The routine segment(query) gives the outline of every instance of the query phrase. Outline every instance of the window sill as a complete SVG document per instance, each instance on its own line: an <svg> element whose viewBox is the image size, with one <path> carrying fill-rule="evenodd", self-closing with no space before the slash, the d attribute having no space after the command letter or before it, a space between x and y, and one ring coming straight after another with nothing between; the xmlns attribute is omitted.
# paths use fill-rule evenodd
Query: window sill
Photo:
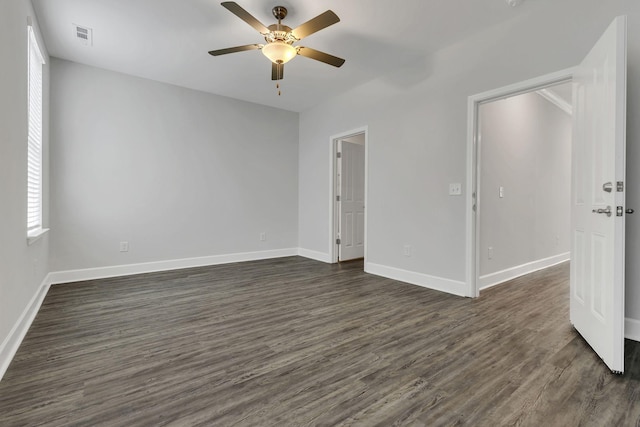
<svg viewBox="0 0 640 427"><path fill-rule="evenodd" d="M48 228L44 228L31 232L27 237L27 245L31 245L43 237L49 230Z"/></svg>

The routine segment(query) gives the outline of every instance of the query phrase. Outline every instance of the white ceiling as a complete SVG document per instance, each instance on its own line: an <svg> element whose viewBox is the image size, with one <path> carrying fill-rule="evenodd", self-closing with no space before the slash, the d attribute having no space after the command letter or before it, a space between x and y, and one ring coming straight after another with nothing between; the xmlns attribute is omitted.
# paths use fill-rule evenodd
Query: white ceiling
<svg viewBox="0 0 640 427"><path fill-rule="evenodd" d="M262 42L262 38L254 29L221 6L217 0L33 0L48 51L53 56L85 64L203 91L293 111L303 111L334 95L382 75L391 75L404 65L415 63L437 50L526 12L532 1L515 8L508 6L505 0L406 0L399 2L376 0L345 0L338 2L322 2L315 0L237 0L239 4L267 26L275 22L270 10L274 5L286 6L290 13L283 23L293 28L330 8L341 18L340 22L308 37L296 44L314 48L347 59L340 69L303 57L297 57L287 64L280 98L271 77L270 62L258 51L250 51L215 57L208 55L209 50ZM74 23L93 29L93 46L83 46L76 40Z"/></svg>

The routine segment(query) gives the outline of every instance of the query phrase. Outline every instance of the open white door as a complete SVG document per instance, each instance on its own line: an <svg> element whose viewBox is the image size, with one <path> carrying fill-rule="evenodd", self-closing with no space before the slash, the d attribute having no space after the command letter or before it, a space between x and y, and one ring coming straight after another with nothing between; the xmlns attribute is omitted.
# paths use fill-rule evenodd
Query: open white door
<svg viewBox="0 0 640 427"><path fill-rule="evenodd" d="M364 257L364 213L365 149L364 145L343 141L338 141L338 152L342 154L338 160L340 173L339 178L339 236L340 240L339 249L339 261L345 261Z"/></svg>
<svg viewBox="0 0 640 427"><path fill-rule="evenodd" d="M626 17L617 17L576 70L574 76L574 116L572 166L573 172L572 195L572 223L570 313L571 323L612 371L624 373L624 301L625 201L626 89Z"/></svg>

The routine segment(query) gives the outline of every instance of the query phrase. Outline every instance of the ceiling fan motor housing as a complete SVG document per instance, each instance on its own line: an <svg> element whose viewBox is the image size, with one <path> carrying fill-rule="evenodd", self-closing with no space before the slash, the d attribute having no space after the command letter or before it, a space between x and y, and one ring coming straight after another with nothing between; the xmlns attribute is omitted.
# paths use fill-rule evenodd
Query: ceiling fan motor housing
<svg viewBox="0 0 640 427"><path fill-rule="evenodd" d="M273 24L268 27L271 32L264 36L265 40L269 43L276 41L284 42L289 44L293 43L298 40L291 32L293 30L289 27L284 25Z"/></svg>

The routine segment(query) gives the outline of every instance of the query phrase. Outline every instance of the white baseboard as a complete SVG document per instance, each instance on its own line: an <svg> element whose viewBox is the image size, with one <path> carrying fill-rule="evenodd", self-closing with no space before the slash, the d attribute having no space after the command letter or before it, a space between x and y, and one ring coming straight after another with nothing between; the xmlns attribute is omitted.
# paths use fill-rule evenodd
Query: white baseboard
<svg viewBox="0 0 640 427"><path fill-rule="evenodd" d="M480 289L483 290L515 278L567 261L570 259L570 252L560 254L524 264L500 271L482 276L479 277L480 285Z"/></svg>
<svg viewBox="0 0 640 427"><path fill-rule="evenodd" d="M0 381L4 375L38 312L50 287L49 275L47 275L29 302L5 339L0 346Z"/></svg>
<svg viewBox="0 0 640 427"><path fill-rule="evenodd" d="M201 257L133 264L76 270L60 271L50 273L50 283L55 284L66 283L146 273L223 264L239 262L252 261L299 255L297 248L286 249L252 252L218 255Z"/></svg>
<svg viewBox="0 0 640 427"><path fill-rule="evenodd" d="M625 338L635 341L640 342L640 320L633 319L629 318L625 318Z"/></svg>
<svg viewBox="0 0 640 427"><path fill-rule="evenodd" d="M415 272L377 264L365 262L365 272L376 275L416 285L434 290L440 291L460 296L466 296L467 286L465 282L448 279Z"/></svg>
<svg viewBox="0 0 640 427"><path fill-rule="evenodd" d="M327 263L331 263L332 262L329 254L310 250L302 248L298 248L298 255L310 259Z"/></svg>

